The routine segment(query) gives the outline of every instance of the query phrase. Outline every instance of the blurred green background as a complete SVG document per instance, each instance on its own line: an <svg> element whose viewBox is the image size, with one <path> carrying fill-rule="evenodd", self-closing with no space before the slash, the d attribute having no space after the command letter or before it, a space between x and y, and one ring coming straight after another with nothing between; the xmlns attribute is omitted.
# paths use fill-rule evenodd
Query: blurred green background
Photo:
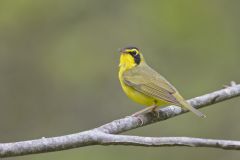
<svg viewBox="0 0 240 160"><path fill-rule="evenodd" d="M117 78L119 55L116 49L131 44L141 48L148 63L175 85L186 98L198 96L221 88L232 80L240 82L239 66L240 54L240 0L199 0L195 1L187 0L155 0L143 1L82 0L42 1L24 0L0 0L0 142L10 142L69 134L90 129L111 121L131 114L143 108L128 99L122 91ZM186 136L240 140L240 126L238 121L240 113L240 97L200 110L207 115L207 119L201 119L192 114L186 114L166 121L130 131L125 134L148 136ZM165 148L150 148L123 146L91 146L65 151L11 158L11 160L49 160L56 159L61 160L68 159L72 160L83 159L113 159L117 160L128 159L176 159L180 160L193 159L237 159L240 155L238 151L229 151L205 148L189 148L183 147Z"/></svg>

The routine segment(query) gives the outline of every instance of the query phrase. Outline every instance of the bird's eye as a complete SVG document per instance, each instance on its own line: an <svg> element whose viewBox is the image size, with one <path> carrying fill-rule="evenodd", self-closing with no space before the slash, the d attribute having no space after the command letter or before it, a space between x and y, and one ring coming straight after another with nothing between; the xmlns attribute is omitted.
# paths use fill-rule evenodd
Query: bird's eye
<svg viewBox="0 0 240 160"><path fill-rule="evenodd" d="M129 52L132 56L136 56L137 53L136 50L133 50Z"/></svg>

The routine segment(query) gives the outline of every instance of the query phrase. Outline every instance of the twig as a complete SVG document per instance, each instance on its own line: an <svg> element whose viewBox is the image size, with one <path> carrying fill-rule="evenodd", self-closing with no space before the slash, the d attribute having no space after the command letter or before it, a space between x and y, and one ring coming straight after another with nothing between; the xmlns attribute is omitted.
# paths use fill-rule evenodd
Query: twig
<svg viewBox="0 0 240 160"><path fill-rule="evenodd" d="M149 113L143 115L139 115L142 117L127 117L117 120L91 130L69 135L59 136L61 137L44 138L33 140L9 143L0 143L0 157L7 157L16 156L39 153L47 152L64 150L74 148L87 146L92 145L124 145L147 146L181 146L204 147L210 147L235 150L240 150L240 141L217 140L211 139L205 139L185 137L161 137L157 138L149 137L127 136L121 135L114 135L136 128L153 123L167 119L188 112L176 106L169 106L159 110L160 117L156 118L153 114ZM201 96L189 100L193 107L200 108L226 100L239 96L240 96L240 85L236 85L214 92ZM139 118L144 122L142 126L141 122Z"/></svg>

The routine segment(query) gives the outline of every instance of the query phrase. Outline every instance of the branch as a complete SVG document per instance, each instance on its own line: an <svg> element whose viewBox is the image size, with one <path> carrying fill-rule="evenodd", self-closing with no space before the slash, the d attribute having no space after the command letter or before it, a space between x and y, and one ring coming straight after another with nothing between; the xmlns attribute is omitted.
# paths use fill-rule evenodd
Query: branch
<svg viewBox="0 0 240 160"><path fill-rule="evenodd" d="M138 117L126 117L109 123L94 129L74 134L57 137L47 138L41 138L41 139L25 141L9 143L0 143L0 157L7 157L16 156L39 153L47 152L64 150L74 148L87 146L92 145L122 145L155 146L181 146L204 147L210 147L236 150L240 149L240 141L232 141L222 140L206 139L183 137L162 137L158 138L131 136L118 135L114 135L130 130L160 121L168 119L184 113L189 112L179 107L175 106L169 106L159 110L159 118L154 117L154 115L150 113L147 113ZM200 108L236 97L240 95L240 85L235 85L230 87L214 92L201 96L191 99L188 101L192 106L196 108Z"/></svg>
<svg viewBox="0 0 240 160"><path fill-rule="evenodd" d="M231 150L240 150L240 141L225 140L209 139L198 138L186 137L158 137L160 138L152 137L146 137L132 136L118 135L106 134L102 137L102 141L98 144L105 145L126 145L137 146L156 147L160 147L169 146L173 147L177 146L198 147L207 147L224 149Z"/></svg>

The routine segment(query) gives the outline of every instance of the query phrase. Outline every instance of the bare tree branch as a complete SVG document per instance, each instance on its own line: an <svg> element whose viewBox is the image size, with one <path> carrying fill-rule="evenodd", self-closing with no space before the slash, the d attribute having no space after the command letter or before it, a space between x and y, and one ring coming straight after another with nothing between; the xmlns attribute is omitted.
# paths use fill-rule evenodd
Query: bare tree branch
<svg viewBox="0 0 240 160"><path fill-rule="evenodd" d="M16 156L39 153L47 152L64 150L74 148L87 146L92 145L124 145L147 146L181 146L204 147L210 147L235 150L240 150L240 141L219 140L209 139L205 139L185 137L158 137L160 138L148 137L129 136L121 135L113 135L123 132L159 121L165 120L184 113L189 111L184 110L179 107L175 106L170 106L160 109L159 112L160 115L158 119L152 113L147 113L138 117L126 117L122 119L116 120L107 124L91 130L69 135L59 136L61 137L44 138L33 140L9 143L0 143L0 157L7 157ZM193 107L200 108L226 100L239 96L240 96L240 85L236 85L214 92L201 96L189 100Z"/></svg>
<svg viewBox="0 0 240 160"><path fill-rule="evenodd" d="M176 146L199 147L207 147L224 149L231 150L240 150L240 141L225 140L209 139L198 138L186 137L149 137L129 136L121 135L103 134L103 135L99 144L104 145L121 145L142 146L151 147Z"/></svg>

